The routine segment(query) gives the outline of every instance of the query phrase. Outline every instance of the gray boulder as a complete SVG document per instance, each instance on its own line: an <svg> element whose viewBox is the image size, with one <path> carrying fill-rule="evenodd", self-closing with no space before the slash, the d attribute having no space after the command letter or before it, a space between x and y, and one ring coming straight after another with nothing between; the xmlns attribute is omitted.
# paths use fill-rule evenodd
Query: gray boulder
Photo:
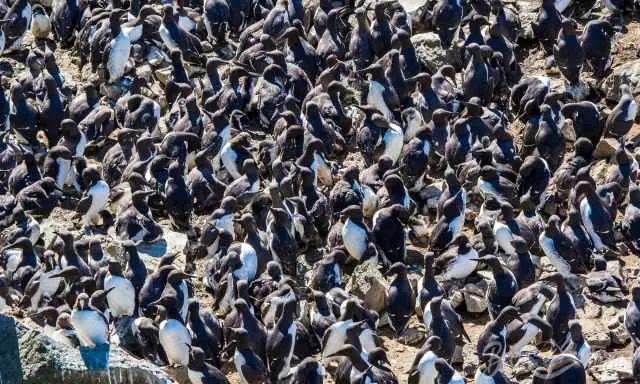
<svg viewBox="0 0 640 384"><path fill-rule="evenodd" d="M434 73L444 64L450 64L456 67L462 67L462 58L461 49L455 47L455 41L453 46L451 49L444 51L441 46L440 40L437 34L433 32L427 32L425 33L416 34L411 37L411 40L415 48L420 63L425 68L427 72Z"/></svg>
<svg viewBox="0 0 640 384"><path fill-rule="evenodd" d="M632 365L631 358L625 357L620 357L612 360L608 360L601 365L595 366L591 369L591 372L597 382L602 384L611 383L619 383L627 380L631 380L633 377Z"/></svg>
<svg viewBox="0 0 640 384"><path fill-rule="evenodd" d="M640 59L638 60L630 61L617 66L601 85L601 89L605 94L606 98L611 101L618 101L621 95L619 87L623 84L628 84L632 92L636 96L640 94Z"/></svg>
<svg viewBox="0 0 640 384"><path fill-rule="evenodd" d="M385 305L385 301L388 284L377 267L377 266L371 263L362 263L355 267L351 278L344 289L349 293L359 298L363 301L366 308L378 312L383 312Z"/></svg>
<svg viewBox="0 0 640 384"><path fill-rule="evenodd" d="M74 348L58 343L37 330L17 322L12 318L0 315L0 335L3 341L0 351L0 376L3 384L30 384L53 383L76 384L107 384L111 383L130 384L169 384L175 382L157 367L143 360L138 360L129 355L116 346L111 346L109 357L109 367L105 370L88 370L78 350Z"/></svg>

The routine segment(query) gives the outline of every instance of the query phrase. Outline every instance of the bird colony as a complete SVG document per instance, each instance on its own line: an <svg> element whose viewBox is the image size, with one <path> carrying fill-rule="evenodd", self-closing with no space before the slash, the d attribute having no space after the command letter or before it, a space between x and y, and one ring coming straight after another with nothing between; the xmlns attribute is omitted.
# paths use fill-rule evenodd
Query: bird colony
<svg viewBox="0 0 640 384"><path fill-rule="evenodd" d="M633 0L376 0L178 0L150 1L141 0L1 0L0 11L0 311L87 355L119 347L134 357L185 374L175 382L198 384L224 383L343 384L573 383L634 381L640 376L640 266L640 188L638 184L637 75L619 75L618 68L632 72L637 49L622 58L620 40L637 40L640 3ZM624 369L599 368L610 354L618 357Z"/></svg>

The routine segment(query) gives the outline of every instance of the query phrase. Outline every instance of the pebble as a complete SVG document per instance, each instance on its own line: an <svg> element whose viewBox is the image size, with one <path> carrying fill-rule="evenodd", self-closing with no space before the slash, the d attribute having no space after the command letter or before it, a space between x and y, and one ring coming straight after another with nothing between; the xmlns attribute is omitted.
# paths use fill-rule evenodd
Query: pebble
<svg viewBox="0 0 640 384"><path fill-rule="evenodd" d="M611 331L611 340L614 345L619 346L623 346L627 344L630 340L630 336L626 330L623 326L619 326Z"/></svg>
<svg viewBox="0 0 640 384"><path fill-rule="evenodd" d="M584 317L588 319L596 319L601 317L602 313L602 308L599 306L588 300L584 307L585 314Z"/></svg>
<svg viewBox="0 0 640 384"><path fill-rule="evenodd" d="M610 346L612 342L611 338L608 333L600 331L602 330L597 328L584 332L584 336L587 341L590 345L593 350L602 350L606 349Z"/></svg>

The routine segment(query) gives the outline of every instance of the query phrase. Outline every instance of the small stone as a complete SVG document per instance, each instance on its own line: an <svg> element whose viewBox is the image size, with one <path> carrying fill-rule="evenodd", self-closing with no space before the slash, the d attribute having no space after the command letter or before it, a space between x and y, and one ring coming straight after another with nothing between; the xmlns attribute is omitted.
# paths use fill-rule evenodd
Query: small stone
<svg viewBox="0 0 640 384"><path fill-rule="evenodd" d="M411 41L415 48L419 61L428 72L435 73L443 64L450 64L456 67L462 62L462 50L458 47L454 46L446 51L442 49L439 36L433 32L427 32L425 33L416 34L411 37Z"/></svg>
<svg viewBox="0 0 640 384"><path fill-rule="evenodd" d="M513 369L513 373L516 378L520 378L529 377L532 371L534 371L537 366L531 359L527 358L520 358L514 366Z"/></svg>
<svg viewBox="0 0 640 384"><path fill-rule="evenodd" d="M404 333L399 337L398 341L403 344L410 345L416 345L420 344L424 341L425 337L424 333L415 328L410 327L406 329Z"/></svg>
<svg viewBox="0 0 640 384"><path fill-rule="evenodd" d="M599 329L594 329L584 332L584 336L587 341L593 350L604 350L608 348L611 344L612 340L607 332L603 332Z"/></svg>
<svg viewBox="0 0 640 384"><path fill-rule="evenodd" d="M366 308L379 312L383 311L388 284L377 267L371 263L364 263L356 266L353 272L352 277L347 284L345 288L347 292L363 300Z"/></svg>
<svg viewBox="0 0 640 384"><path fill-rule="evenodd" d="M465 303L468 312L475 313L479 313L484 312L487 308L487 303L485 299L485 293L488 286L487 281L483 279L476 283L469 283L463 288Z"/></svg>
<svg viewBox="0 0 640 384"><path fill-rule="evenodd" d="M592 353L589 360L589 367L593 367L600 364L605 361L609 358L608 353L606 350L597 350Z"/></svg>
<svg viewBox="0 0 640 384"><path fill-rule="evenodd" d="M611 339L612 343L617 346L623 346L627 344L630 340L630 337L628 333L624 327L620 326L610 331Z"/></svg>
<svg viewBox="0 0 640 384"><path fill-rule="evenodd" d="M601 83L601 90L605 93L607 100L614 101L614 102L618 101L621 96L620 87L622 84L626 84L630 87L633 94L636 95L640 94L640 60L637 60L625 62L615 68L611 74Z"/></svg>
<svg viewBox="0 0 640 384"><path fill-rule="evenodd" d="M617 327L618 327L619 323L617 316L615 317L610 319L608 323L607 322L607 326L609 329L613 329Z"/></svg>
<svg viewBox="0 0 640 384"><path fill-rule="evenodd" d="M420 287L419 289L418 285L422 276L421 274L414 272L410 272L406 275L410 283L413 292L419 292Z"/></svg>
<svg viewBox="0 0 640 384"><path fill-rule="evenodd" d="M213 46L207 41L201 41L201 44L203 53L209 53L213 51Z"/></svg>
<svg viewBox="0 0 640 384"><path fill-rule="evenodd" d="M151 66L148 64L144 64L142 65L141 65L136 68L136 72L138 76L146 80L149 84L153 82L153 74Z"/></svg>
<svg viewBox="0 0 640 384"><path fill-rule="evenodd" d="M160 82L161 83L162 83L164 87L172 75L172 67L168 66L168 67L156 69L154 72L155 75Z"/></svg>
<svg viewBox="0 0 640 384"><path fill-rule="evenodd" d="M453 308L457 307L464 302L465 299L463 293L458 290L456 290L451 293L450 294L450 301Z"/></svg>
<svg viewBox="0 0 640 384"><path fill-rule="evenodd" d="M607 159L613 156L616 152L619 147L619 143L616 139L612 138L605 138L599 141L593 153L593 159Z"/></svg>
<svg viewBox="0 0 640 384"><path fill-rule="evenodd" d="M598 305L597 305L590 301L588 301L585 305L584 309L585 313L585 318L590 319L596 319L601 317L602 313L602 308Z"/></svg>
<svg viewBox="0 0 640 384"><path fill-rule="evenodd" d="M561 131L566 140L570 142L575 142L577 138L577 137L572 120L568 119L565 119L565 121L561 128Z"/></svg>

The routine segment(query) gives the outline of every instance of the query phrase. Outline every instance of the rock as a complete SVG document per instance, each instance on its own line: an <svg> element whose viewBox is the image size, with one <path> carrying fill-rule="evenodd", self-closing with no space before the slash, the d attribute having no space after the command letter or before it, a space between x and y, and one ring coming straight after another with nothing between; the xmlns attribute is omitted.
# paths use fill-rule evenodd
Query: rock
<svg viewBox="0 0 640 384"><path fill-rule="evenodd" d="M483 279L476 283L470 283L466 284L463 290L464 299L466 307L468 312L475 313L479 313L484 312L487 308L487 304L485 298L485 293L487 289L488 285L487 281Z"/></svg>
<svg viewBox="0 0 640 384"><path fill-rule="evenodd" d="M151 66L156 67L157 67L163 64L164 62L169 60L168 56L160 49L152 45L147 56L147 60Z"/></svg>
<svg viewBox="0 0 640 384"><path fill-rule="evenodd" d="M575 142L577 139L574 125L571 119L565 119L563 124L561 128L561 131L563 135L568 142Z"/></svg>
<svg viewBox="0 0 640 384"><path fill-rule="evenodd" d="M154 73L156 77L163 86L166 86L166 84L171 77L172 75L172 67L168 66L163 68L159 68L154 71Z"/></svg>
<svg viewBox="0 0 640 384"><path fill-rule="evenodd" d="M414 272L410 272L406 275L409 281L414 293L416 293L416 297L417 296L417 292L419 292L420 287L419 289L418 285L423 274ZM418 300L416 300L416 304L418 305Z"/></svg>
<svg viewBox="0 0 640 384"><path fill-rule="evenodd" d="M615 383L619 383L624 380L631 380L633 375L631 358L626 357L619 357L613 360L609 360L600 365L592 367L591 371L596 381L602 384Z"/></svg>
<svg viewBox="0 0 640 384"><path fill-rule="evenodd" d="M377 267L377 266L371 263L363 263L355 267L351 278L346 286L346 291L351 294L363 300L366 307L377 312L383 311L388 284Z"/></svg>
<svg viewBox="0 0 640 384"><path fill-rule="evenodd" d="M613 329L610 333L610 337L613 344L613 345L618 346L623 346L627 344L630 340L630 336L626 330L623 326L618 326L617 328Z"/></svg>
<svg viewBox="0 0 640 384"><path fill-rule="evenodd" d="M441 47L439 36L433 32L428 32L412 35L411 40L415 48L420 62L427 72L434 73L444 64L450 64L456 67L461 67L462 63L462 56L461 51L458 47L453 47L445 52Z"/></svg>
<svg viewBox="0 0 640 384"><path fill-rule="evenodd" d="M609 353L605 350L597 350L599 351L594 351L591 355L589 361L589 367L593 367L600 364L605 361L609 358Z"/></svg>
<svg viewBox="0 0 640 384"><path fill-rule="evenodd" d="M588 301L584 307L585 315L584 317L588 319L594 319L599 318L602 314L602 308L598 305L597 305L590 301Z"/></svg>
<svg viewBox="0 0 640 384"><path fill-rule="evenodd" d="M603 332L599 329L592 329L584 332L584 336L587 341L590 345L593 350L604 350L608 348L611 344L611 338L607 332Z"/></svg>
<svg viewBox="0 0 640 384"><path fill-rule="evenodd" d="M15 320L9 316L0 315L0 339L3 341L0 345L0 361L2 361L0 369L0 377L3 383L16 384L21 382L22 370L20 359L18 352L19 348L18 339L16 332L16 327Z"/></svg>
<svg viewBox="0 0 640 384"><path fill-rule="evenodd" d="M622 64L616 67L610 75L602 82L601 91L604 92L606 98L611 101L617 102L621 95L619 87L623 84L628 84L632 92L636 96L640 94L640 59L636 59Z"/></svg>
<svg viewBox="0 0 640 384"><path fill-rule="evenodd" d="M213 50L213 46L207 41L202 41L201 46L202 44L202 49L203 53L211 53Z"/></svg>
<svg viewBox="0 0 640 384"><path fill-rule="evenodd" d="M424 251L411 245L407 245L407 251L405 257L405 264L407 265L414 266L422 270L424 266Z"/></svg>
<svg viewBox="0 0 640 384"><path fill-rule="evenodd" d="M136 68L136 72L138 76L144 79L150 84L153 82L153 72L151 66L148 64L144 64L142 65L141 65Z"/></svg>
<svg viewBox="0 0 640 384"><path fill-rule="evenodd" d="M528 40L534 39L533 32L531 25L538 17L538 11L540 8L540 1L536 0L521 0L516 3L518 9L518 14L520 17L520 24L522 25L522 29L520 32L520 38Z"/></svg>
<svg viewBox="0 0 640 384"><path fill-rule="evenodd" d="M3 359L1 371L3 379L2 383L18 383L31 384L50 383L83 384L87 383L98 384L116 383L125 384L167 384L175 382L154 365L143 360L137 360L126 353L116 346L111 345L108 364L108 369L89 371L78 350L68 346L60 344L38 331L20 323L15 323L12 318L0 315L0 336L3 336L3 347L0 347L0 355Z"/></svg>
<svg viewBox="0 0 640 384"><path fill-rule="evenodd" d="M616 139L612 138L604 138L597 144L595 150L594 148L593 157L595 159L607 159L614 155L615 155L616 151L619 147L619 143Z"/></svg>
<svg viewBox="0 0 640 384"><path fill-rule="evenodd" d="M617 327L618 327L619 323L617 317L614 317L610 319L607 324L608 329L613 329Z"/></svg>
<svg viewBox="0 0 640 384"><path fill-rule="evenodd" d="M513 373L516 378L520 378L529 377L534 370L538 367L535 362L528 358L520 358L514 366L513 369Z"/></svg>
<svg viewBox="0 0 640 384"><path fill-rule="evenodd" d="M125 94L129 91L128 86L123 83L119 82L117 83L105 83L101 84L100 89L101 93L106 96L110 99L116 100L120 97Z"/></svg>
<svg viewBox="0 0 640 384"><path fill-rule="evenodd" d="M178 383L181 384L192 384L188 376L188 369L185 367L167 367L163 368L164 372Z"/></svg>
<svg viewBox="0 0 640 384"><path fill-rule="evenodd" d="M423 342L425 338L425 334L417 329L413 327L408 327L402 335L397 339L400 343L408 345L417 345Z"/></svg>
<svg viewBox="0 0 640 384"><path fill-rule="evenodd" d="M453 308L456 308L464 302L465 298L463 293L458 290L455 290L450 292L450 301Z"/></svg>

